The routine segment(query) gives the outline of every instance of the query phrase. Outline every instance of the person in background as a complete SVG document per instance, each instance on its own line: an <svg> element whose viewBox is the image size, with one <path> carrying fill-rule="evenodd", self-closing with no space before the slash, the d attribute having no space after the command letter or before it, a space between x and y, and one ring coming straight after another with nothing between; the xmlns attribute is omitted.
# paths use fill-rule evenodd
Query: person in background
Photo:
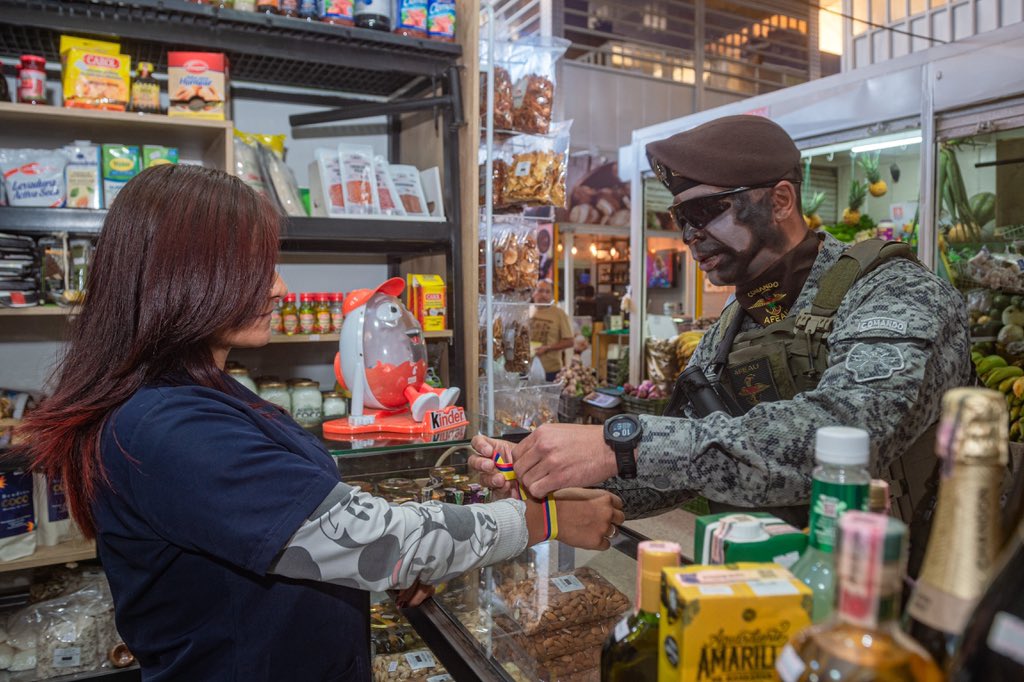
<svg viewBox="0 0 1024 682"><path fill-rule="evenodd" d="M553 286L551 280L540 280L533 293L533 300L536 305L532 309L530 321L530 333L531 343L539 344L533 353L541 360L547 382L554 381L558 373L564 366L564 351L574 346L574 336L571 323L567 315L560 307L553 305Z"/></svg>
<svg viewBox="0 0 1024 682"><path fill-rule="evenodd" d="M905 490L920 490L934 463L935 428L945 391L971 382L970 341L964 299L948 282L924 268L904 246L870 241L851 247L824 232L810 231L800 209L801 153L783 128L765 117L742 115L720 118L646 146L653 171L675 198L670 210L698 267L713 284L735 287L736 297L701 340L688 365L700 368L710 384L718 384L723 408L701 414L689 399L675 416L611 417L605 427L565 424L543 425L511 450L516 476L532 495L540 496L565 486L603 486L619 492L630 518L665 510L699 494L709 499L713 512L752 508L770 512L800 527L806 524L816 429L831 425L859 426L871 434L873 476L895 480L893 467L902 468ZM508 486L489 457L499 444L479 437L471 465L486 475L480 479L499 489Z"/></svg>
<svg viewBox="0 0 1024 682"><path fill-rule="evenodd" d="M72 515L87 537L93 537L113 594L117 629L141 665L143 680L216 680L220 682L282 682L370 681L369 590L402 589L398 605L416 605L432 592L428 585L514 556L546 536L545 508L539 502L510 500L464 506L435 503L394 505L342 482L339 467L322 443L280 410L234 381L223 369L231 348L257 348L270 342L270 314L288 290L275 271L281 218L267 200L231 174L195 166L163 165L144 170L123 188L105 220L89 275L88 295L72 328L69 347L54 377L52 394L20 427L33 468L51 478L62 475ZM607 492L578 490L556 495L559 541L604 550L622 516L620 500Z"/></svg>

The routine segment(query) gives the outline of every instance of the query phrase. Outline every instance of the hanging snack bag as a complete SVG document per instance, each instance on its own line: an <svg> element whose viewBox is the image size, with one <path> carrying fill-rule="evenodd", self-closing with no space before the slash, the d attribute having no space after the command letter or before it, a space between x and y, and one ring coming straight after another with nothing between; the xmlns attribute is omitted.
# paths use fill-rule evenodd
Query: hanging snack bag
<svg viewBox="0 0 1024 682"><path fill-rule="evenodd" d="M63 148L68 158L65 174L67 197L66 205L71 208L85 208L98 209L102 207L102 191L100 167L100 148L86 141L77 141Z"/></svg>
<svg viewBox="0 0 1024 682"><path fill-rule="evenodd" d="M62 34L59 48L61 56L63 76L62 80L64 107L125 111L129 100L131 58L121 53L119 43L86 39Z"/></svg>
<svg viewBox="0 0 1024 682"><path fill-rule="evenodd" d="M406 212L395 187L387 160L379 155L374 158L374 166L379 204L381 214L390 215L405 216Z"/></svg>
<svg viewBox="0 0 1024 682"><path fill-rule="evenodd" d="M427 203L423 193L419 171L415 166L395 164L390 167L391 174L394 185L407 215L414 216L427 216Z"/></svg>
<svg viewBox="0 0 1024 682"><path fill-rule="evenodd" d="M513 118L512 114L514 105L513 86L509 61L511 44L498 42L494 47L494 126L496 130L511 130L513 126ZM487 106L487 74L486 67L490 52L487 41L481 41L479 54L481 63L480 76L480 108L481 126L485 131L488 125Z"/></svg>
<svg viewBox="0 0 1024 682"><path fill-rule="evenodd" d="M168 73L168 93L170 100L167 116L176 117L184 117L214 120L225 120L227 107L227 76L228 65L226 55L222 53L188 52L177 52L171 51L167 53Z"/></svg>
<svg viewBox="0 0 1024 682"><path fill-rule="evenodd" d="M309 177L312 215L322 217L340 217L345 215L345 207L342 182L337 151L326 148L317 148L315 152L315 160L309 164Z"/></svg>
<svg viewBox="0 0 1024 682"><path fill-rule="evenodd" d="M506 176L502 199L508 204L565 207L566 197L566 168L568 163L569 133L572 121L567 121L558 124L553 130L553 136L545 137L521 135L511 139L507 147L511 155L511 162Z"/></svg>
<svg viewBox="0 0 1024 682"><path fill-rule="evenodd" d="M179 162L179 155L178 148L153 145L143 145L143 170L157 165L176 164Z"/></svg>
<svg viewBox="0 0 1024 682"><path fill-rule="evenodd" d="M65 169L68 158L59 150L8 149L0 151L0 172L3 176L7 204L11 206L34 207L61 207L65 205Z"/></svg>
<svg viewBox="0 0 1024 682"><path fill-rule="evenodd" d="M0 471L0 480L3 484L0 488L0 561L8 561L31 555L36 549L35 519L33 504L33 481L31 473L15 468L8 468Z"/></svg>
<svg viewBox="0 0 1024 682"><path fill-rule="evenodd" d="M456 18L456 3L451 0L429 0L427 19L427 32L431 39L447 42L454 42L455 38Z"/></svg>
<svg viewBox="0 0 1024 682"><path fill-rule="evenodd" d="M565 39L540 36L532 36L516 43L512 49L512 77L514 81L513 129L522 132L540 134L548 134L552 119L552 108L555 91L555 80L556 64L571 43Z"/></svg>
<svg viewBox="0 0 1024 682"><path fill-rule="evenodd" d="M111 144L104 144L102 150L104 208L110 208L117 195L126 184L141 171L141 158L138 146Z"/></svg>
<svg viewBox="0 0 1024 682"><path fill-rule="evenodd" d="M427 24L428 0L396 0L395 27L393 32L406 36L423 38L427 37Z"/></svg>
<svg viewBox="0 0 1024 682"><path fill-rule="evenodd" d="M339 163L344 191L344 201L347 215L370 215L380 213L380 207L373 161L374 155L372 146L366 145L354 145L342 143L338 146Z"/></svg>

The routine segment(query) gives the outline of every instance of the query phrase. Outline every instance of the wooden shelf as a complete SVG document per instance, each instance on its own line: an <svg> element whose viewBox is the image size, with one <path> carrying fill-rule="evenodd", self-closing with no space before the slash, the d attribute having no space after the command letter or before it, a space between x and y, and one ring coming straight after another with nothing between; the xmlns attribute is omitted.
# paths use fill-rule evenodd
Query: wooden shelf
<svg viewBox="0 0 1024 682"><path fill-rule="evenodd" d="M290 336L284 335L275 335L271 337L270 343L274 344L291 343L324 343L328 342L337 343L340 339L340 335L336 333L330 334L312 334L310 335L298 334ZM423 335L426 340L451 340L455 333L451 330L423 332Z"/></svg>
<svg viewBox="0 0 1024 682"><path fill-rule="evenodd" d="M0 308L0 316L9 316L16 317L20 316L65 317L76 314L76 310L72 307L62 307L54 305L44 305L19 308Z"/></svg>
<svg viewBox="0 0 1024 682"><path fill-rule="evenodd" d="M160 115L64 108L55 106L0 102L0 142L3 146L29 148L51 148L77 140L88 140L96 144L111 143L138 145L151 144L177 147L181 159L201 161L208 167L227 170L233 167L233 129L231 121L211 121L172 117Z"/></svg>
<svg viewBox="0 0 1024 682"><path fill-rule="evenodd" d="M87 560L96 558L96 549L94 541L88 540L80 540L49 547L38 547L33 554L23 558L4 562L0 562L0 572L6 572Z"/></svg>

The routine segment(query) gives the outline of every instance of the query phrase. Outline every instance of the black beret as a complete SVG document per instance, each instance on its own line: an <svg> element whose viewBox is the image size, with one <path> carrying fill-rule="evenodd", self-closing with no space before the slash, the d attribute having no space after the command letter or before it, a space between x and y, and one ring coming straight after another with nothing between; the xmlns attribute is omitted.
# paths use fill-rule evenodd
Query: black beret
<svg viewBox="0 0 1024 682"><path fill-rule="evenodd" d="M799 149L783 128L768 118L752 115L735 115L720 118L662 140L650 143L645 148L652 168L659 179L674 195L701 184L730 188L767 184L781 180L800 181L802 177Z"/></svg>

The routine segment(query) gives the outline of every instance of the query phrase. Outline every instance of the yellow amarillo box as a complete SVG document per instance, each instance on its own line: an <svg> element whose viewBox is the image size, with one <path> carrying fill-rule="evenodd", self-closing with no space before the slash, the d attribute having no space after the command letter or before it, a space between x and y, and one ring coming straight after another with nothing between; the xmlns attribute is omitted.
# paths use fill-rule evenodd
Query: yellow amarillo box
<svg viewBox="0 0 1024 682"><path fill-rule="evenodd" d="M410 274L408 278L408 307L419 322L424 331L441 331L447 329L446 318L446 286L443 279L438 275Z"/></svg>
<svg viewBox="0 0 1024 682"><path fill-rule="evenodd" d="M63 75L62 83L64 106L68 108L82 108L124 111L129 103L131 57L120 53L120 44L62 35L60 45Z"/></svg>
<svg viewBox="0 0 1024 682"><path fill-rule="evenodd" d="M769 563L738 563L721 566L693 566L665 569L662 574L662 599L659 635L659 682L748 682L776 680L775 661L791 637L811 623L812 591L780 565Z"/></svg>

